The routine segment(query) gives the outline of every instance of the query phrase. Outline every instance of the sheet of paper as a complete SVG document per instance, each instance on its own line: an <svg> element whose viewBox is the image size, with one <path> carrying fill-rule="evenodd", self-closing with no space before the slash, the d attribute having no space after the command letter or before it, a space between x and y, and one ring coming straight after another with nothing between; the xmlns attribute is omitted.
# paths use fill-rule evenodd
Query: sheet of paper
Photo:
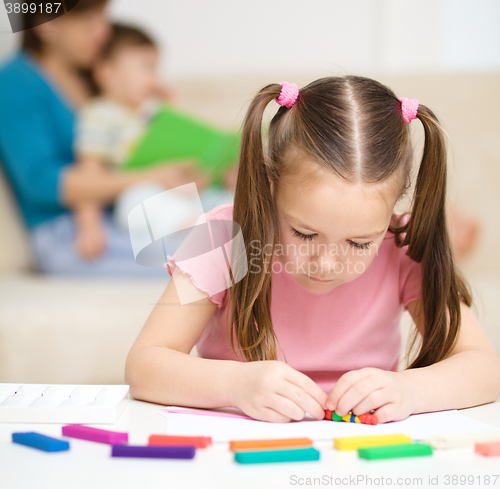
<svg viewBox="0 0 500 489"><path fill-rule="evenodd" d="M326 420L318 421L307 414L305 420L286 423L272 423L254 420L190 414L170 413L160 410L159 414L166 417L166 433L172 435L186 435L211 436L214 443L222 443L238 439L283 438L308 437L315 441L329 441L334 437L372 435L398 433L405 434L415 440L423 440L435 435L462 433L493 430L499 429L490 425L474 420L462 415L456 410L452 410L412 415L405 420L374 425L330 421ZM240 410L231 408L215 410L243 414ZM188 409L176 406L168 406L167 408Z"/></svg>

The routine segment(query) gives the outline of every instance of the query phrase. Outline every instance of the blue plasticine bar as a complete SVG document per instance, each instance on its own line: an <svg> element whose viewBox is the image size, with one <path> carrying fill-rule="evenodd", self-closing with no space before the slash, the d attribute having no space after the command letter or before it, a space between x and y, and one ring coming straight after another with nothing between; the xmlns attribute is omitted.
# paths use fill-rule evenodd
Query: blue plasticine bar
<svg viewBox="0 0 500 489"><path fill-rule="evenodd" d="M66 441L50 437L34 432L20 432L12 434L12 441L16 443L49 452L53 452L69 450L69 443Z"/></svg>
<svg viewBox="0 0 500 489"><path fill-rule="evenodd" d="M153 446L149 445L143 446L135 446L121 444L117 445L113 445L111 455L114 457L130 457L153 458L165 458L188 459L194 458L196 449L195 445L159 446Z"/></svg>
<svg viewBox="0 0 500 489"><path fill-rule="evenodd" d="M359 457L371 460L376 459L396 458L403 457L433 455L433 450L431 446L423 443L403 443L405 444L388 445L384 446L359 448L358 453Z"/></svg>
<svg viewBox="0 0 500 489"><path fill-rule="evenodd" d="M315 461L320 459L320 452L314 448L310 447L309 448L297 449L276 450L260 451L255 451L257 450L235 452L235 461L243 464L258 463L287 462L310 461Z"/></svg>

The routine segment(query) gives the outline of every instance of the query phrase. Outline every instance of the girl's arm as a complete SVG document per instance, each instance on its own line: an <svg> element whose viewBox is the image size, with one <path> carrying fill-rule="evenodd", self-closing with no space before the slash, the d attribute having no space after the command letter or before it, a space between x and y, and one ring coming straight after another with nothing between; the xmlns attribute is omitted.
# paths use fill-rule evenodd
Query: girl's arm
<svg viewBox="0 0 500 489"><path fill-rule="evenodd" d="M327 403L328 409L334 410L341 417L351 411L355 416L373 411L381 423L404 419L413 414L470 407L496 401L500 395L500 358L470 308L461 303L462 322L456 345L447 358L430 366L410 369L396 372L368 367L347 372L339 380L330 394ZM423 335L423 305L420 299L408 303L407 308L414 320L418 331Z"/></svg>
<svg viewBox="0 0 500 489"><path fill-rule="evenodd" d="M181 306L173 278L171 279L165 291L151 313L138 337L134 343L127 357L125 369L125 382L130 385L130 392L134 398L162 404L181 405L201 407L222 407L230 405L226 388L232 367L236 362L204 359L189 355L218 306L206 298ZM190 279L184 274L183 286L190 286Z"/></svg>
<svg viewBox="0 0 500 489"><path fill-rule="evenodd" d="M461 302L461 314L462 320L458 339L455 347L447 358L435 364L425 367L406 370L399 373L409 381L415 391L416 405L414 414L418 413L470 407L496 401L500 396L500 358L471 309ZM423 307L421 299L410 302L407 307L421 335L423 331Z"/></svg>
<svg viewBox="0 0 500 489"><path fill-rule="evenodd" d="M199 358L189 354L217 309L217 305L206 298L185 305L180 304L175 283L173 278L150 315L127 357L125 369L125 381L130 387L131 394L134 398L166 405L177 405L208 408L234 406L256 419L275 422L283 422L303 419L306 412L319 419L323 419L327 395L308 376L279 361L265 361L245 362ZM189 277L176 269L174 273L178 286L180 279L182 287L193 287Z"/></svg>

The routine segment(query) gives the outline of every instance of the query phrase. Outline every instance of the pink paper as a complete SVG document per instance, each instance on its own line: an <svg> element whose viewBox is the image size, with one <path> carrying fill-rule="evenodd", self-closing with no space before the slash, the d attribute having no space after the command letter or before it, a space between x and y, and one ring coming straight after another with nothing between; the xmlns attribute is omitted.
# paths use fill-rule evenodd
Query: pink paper
<svg viewBox="0 0 500 489"><path fill-rule="evenodd" d="M183 414L202 415L208 416L223 417L234 418L256 420L249 416L242 414L222 412L220 411L198 410L194 409L183 409L167 408L162 410L163 412L179 414Z"/></svg>

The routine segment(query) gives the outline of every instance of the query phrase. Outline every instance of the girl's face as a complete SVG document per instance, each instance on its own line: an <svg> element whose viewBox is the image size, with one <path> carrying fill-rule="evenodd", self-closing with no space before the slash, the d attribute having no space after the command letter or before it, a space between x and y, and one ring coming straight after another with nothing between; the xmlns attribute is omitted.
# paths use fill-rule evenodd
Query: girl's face
<svg viewBox="0 0 500 489"><path fill-rule="evenodd" d="M376 255L386 233L397 197L395 180L378 184L350 183L298 151L289 151L286 161L292 171L277 185L271 185L277 211L280 235L280 241L275 251L277 262L273 267L281 267L292 276L305 288L313 292L324 293L344 283L353 281L367 270Z"/></svg>

